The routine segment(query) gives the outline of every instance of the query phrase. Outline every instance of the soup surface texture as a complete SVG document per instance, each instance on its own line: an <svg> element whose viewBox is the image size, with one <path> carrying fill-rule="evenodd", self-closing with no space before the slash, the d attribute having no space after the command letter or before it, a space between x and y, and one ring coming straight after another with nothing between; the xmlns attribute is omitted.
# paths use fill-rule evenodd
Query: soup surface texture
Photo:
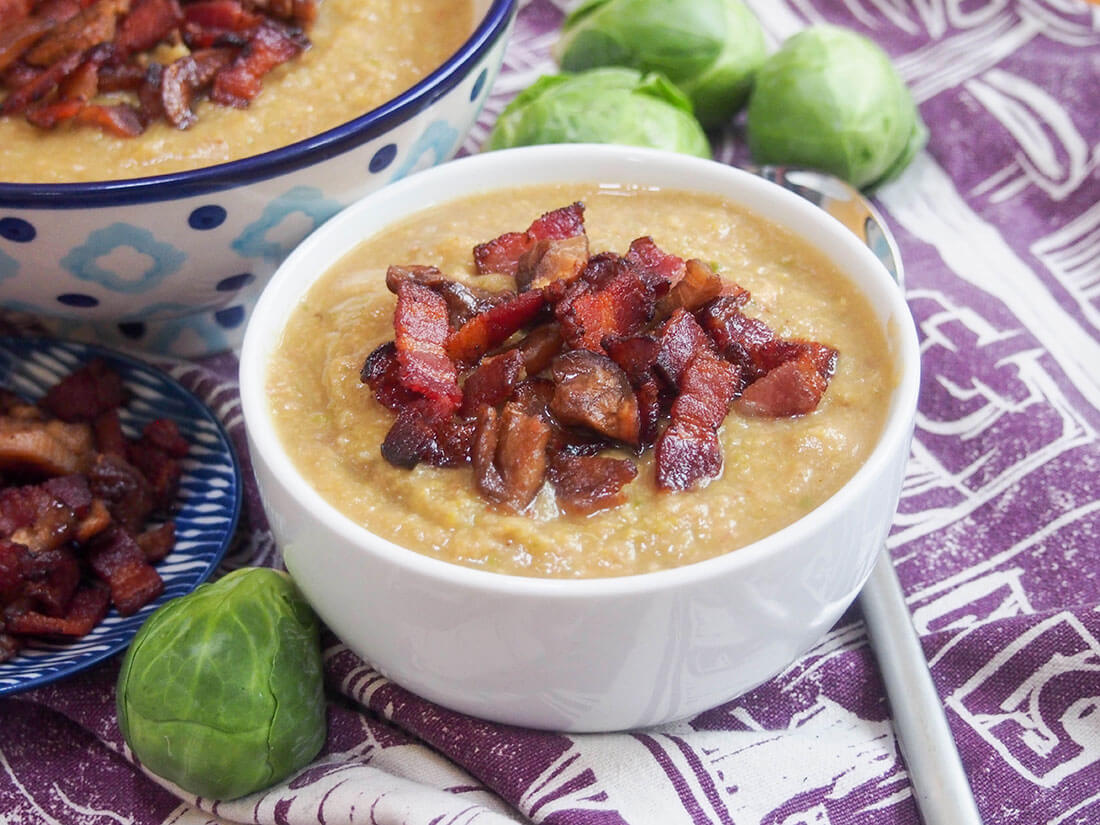
<svg viewBox="0 0 1100 825"><path fill-rule="evenodd" d="M301 55L264 76L262 93L244 110L201 101L197 107L198 122L188 130L178 130L164 120L156 122L137 138L119 138L94 128L65 126L49 132L33 126L20 117L0 117L0 181L15 183L60 183L126 179L190 170L248 157L306 139L364 114L417 83L451 56L472 33L474 25L472 0L324 0L308 33L312 46Z"/></svg>
<svg viewBox="0 0 1100 825"><path fill-rule="evenodd" d="M734 550L786 526L822 503L851 476L871 451L882 428L895 377L887 342L866 300L822 254L795 236L714 195L591 186L535 186L482 195L428 210L364 241L319 280L293 314L271 362L267 379L271 409L281 440L304 477L336 508L380 536L429 556L495 572L544 577L601 577L642 573L687 564ZM745 314L760 318L781 336L817 340L840 351L836 371L820 404L812 413L794 418L748 418L731 411L718 432L725 460L721 474L698 488L676 493L656 489L652 449L638 459L638 477L626 487L626 503L585 517L559 513L550 484L544 485L527 513L515 516L495 508L479 495L470 467L399 469L383 459L379 448L395 417L360 380L360 371L370 351L392 338L395 297L385 287L388 264L432 264L456 279L500 289L507 285L502 276L473 274L472 246L508 231L523 231L537 215L578 200L586 204L585 225L593 253L607 249L623 254L633 239L649 234L665 252L710 263L725 278L751 290Z"/></svg>

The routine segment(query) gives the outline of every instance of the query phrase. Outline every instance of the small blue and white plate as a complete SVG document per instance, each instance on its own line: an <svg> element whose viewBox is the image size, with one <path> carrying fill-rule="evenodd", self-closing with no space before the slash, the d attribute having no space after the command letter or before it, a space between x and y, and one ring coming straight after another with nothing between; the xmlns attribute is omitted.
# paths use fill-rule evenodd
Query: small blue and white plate
<svg viewBox="0 0 1100 825"><path fill-rule="evenodd" d="M42 396L52 384L97 356L120 374L132 397L120 414L125 433L136 437L147 422L160 418L172 419L191 448L183 462L175 520L177 541L172 552L155 565L166 585L162 595L131 616L122 618L113 608L92 632L80 639L58 641L33 637L17 656L0 664L0 696L43 685L76 673L124 649L150 614L168 600L187 594L213 574L222 559L234 535L242 500L242 484L238 460L228 435L211 410L174 379L159 370L123 354L89 344L40 338L0 338L0 385L32 401Z"/></svg>

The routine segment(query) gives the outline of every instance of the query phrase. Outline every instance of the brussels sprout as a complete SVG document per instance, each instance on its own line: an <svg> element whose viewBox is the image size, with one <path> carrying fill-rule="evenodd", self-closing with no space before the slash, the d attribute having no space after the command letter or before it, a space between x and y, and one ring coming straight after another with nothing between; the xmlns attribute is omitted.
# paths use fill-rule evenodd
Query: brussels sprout
<svg viewBox="0 0 1100 825"><path fill-rule="evenodd" d="M836 175L863 189L871 189L897 176L926 142L927 132L909 92L884 51L866 37L841 27L817 25L792 36L759 69L747 112L748 143L755 162L810 166Z"/></svg>
<svg viewBox="0 0 1100 825"><path fill-rule="evenodd" d="M711 152L705 133L691 112L690 103L680 90L658 74L643 75L635 70L622 68L603 68L575 74L545 75L518 95L500 114L485 144L487 150L542 143L614 143L663 149L710 158Z"/></svg>
<svg viewBox="0 0 1100 825"><path fill-rule="evenodd" d="M307 764L321 749L326 733L318 620L288 576L268 568L243 568L164 605L144 623L125 656L117 686L118 726L134 754L148 769L196 795L222 799L234 798L269 786Z"/></svg>
<svg viewBox="0 0 1100 825"><path fill-rule="evenodd" d="M766 57L765 39L758 20L741 0L589 0L571 13L564 22L556 51L563 70L575 72L601 66L620 66L661 73L682 89L692 101L695 115L707 129L728 121L742 106L751 87L753 74Z"/></svg>

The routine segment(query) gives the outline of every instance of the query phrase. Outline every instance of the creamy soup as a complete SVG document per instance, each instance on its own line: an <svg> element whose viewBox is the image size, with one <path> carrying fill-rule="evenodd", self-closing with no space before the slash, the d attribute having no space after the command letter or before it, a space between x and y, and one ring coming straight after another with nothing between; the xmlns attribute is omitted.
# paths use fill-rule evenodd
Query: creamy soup
<svg viewBox="0 0 1100 825"><path fill-rule="evenodd" d="M308 32L312 45L306 52L263 77L263 92L244 110L203 101L197 106L198 122L190 129L180 131L165 121L155 122L137 138L120 138L91 127L63 126L51 132L32 126L21 117L0 117L0 181L18 183L57 183L123 179L190 170L255 155L313 136L368 112L415 84L444 62L471 35L475 22L471 0L322 0L316 20Z"/></svg>
<svg viewBox="0 0 1100 825"><path fill-rule="evenodd" d="M795 236L717 197L681 192L574 186L546 186L487 194L429 210L364 241L313 287L295 312L272 359L267 380L270 402L281 440L304 477L336 508L377 534L420 553L472 567L511 574L547 577L595 577L634 574L682 565L732 551L788 525L822 503L850 478L872 449L882 427L895 376L888 345L868 303L823 255ZM381 343L393 339L395 298L383 283L388 264L432 264L458 280L501 288L500 277L474 275L471 247L509 230L523 230L538 214L578 200L586 204L585 223L592 250L624 252L633 239L649 234L665 252L711 263L722 276L752 291L744 312L763 321L783 337L816 340L839 350L838 366L816 410L797 418L748 418L731 411L718 432L725 459L720 475L692 490L671 492L656 489L653 449L637 459L638 475L625 489L626 503L584 517L560 513L548 483L523 515L504 512L479 496L471 468L442 469L422 464L410 470L390 465L379 452L394 417L359 379L364 360Z"/></svg>

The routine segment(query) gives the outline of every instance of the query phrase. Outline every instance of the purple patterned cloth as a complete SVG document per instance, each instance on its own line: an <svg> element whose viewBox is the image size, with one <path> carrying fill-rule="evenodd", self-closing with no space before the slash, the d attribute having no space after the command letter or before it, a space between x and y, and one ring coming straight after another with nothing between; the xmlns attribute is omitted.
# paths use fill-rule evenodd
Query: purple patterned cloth
<svg viewBox="0 0 1100 825"><path fill-rule="evenodd" d="M931 130L930 142L901 179L878 192L877 203L898 238L907 270L907 294L922 340L924 379L912 458L889 546L981 812L989 825L1100 823L1100 256L1100 6L1076 0L749 0L774 44L808 23L828 20L864 31L893 55ZM916 825L919 815L860 613L855 607L810 651L775 679L733 702L664 728L610 735L553 735L480 722L431 705L385 679L333 639L328 641L329 739L323 754L297 777L266 792L228 803L194 799L135 769L118 732L113 706L117 658L66 681L0 700L0 825L31 823L407 823L722 823L726 825ZM504 70L465 151L474 151L503 103L553 65L548 54L567 2L532 0L522 7ZM233 355L165 366L218 410L243 452ZM226 566L280 563L252 488L241 538ZM743 157L742 136L733 128L718 138L718 158Z"/></svg>

